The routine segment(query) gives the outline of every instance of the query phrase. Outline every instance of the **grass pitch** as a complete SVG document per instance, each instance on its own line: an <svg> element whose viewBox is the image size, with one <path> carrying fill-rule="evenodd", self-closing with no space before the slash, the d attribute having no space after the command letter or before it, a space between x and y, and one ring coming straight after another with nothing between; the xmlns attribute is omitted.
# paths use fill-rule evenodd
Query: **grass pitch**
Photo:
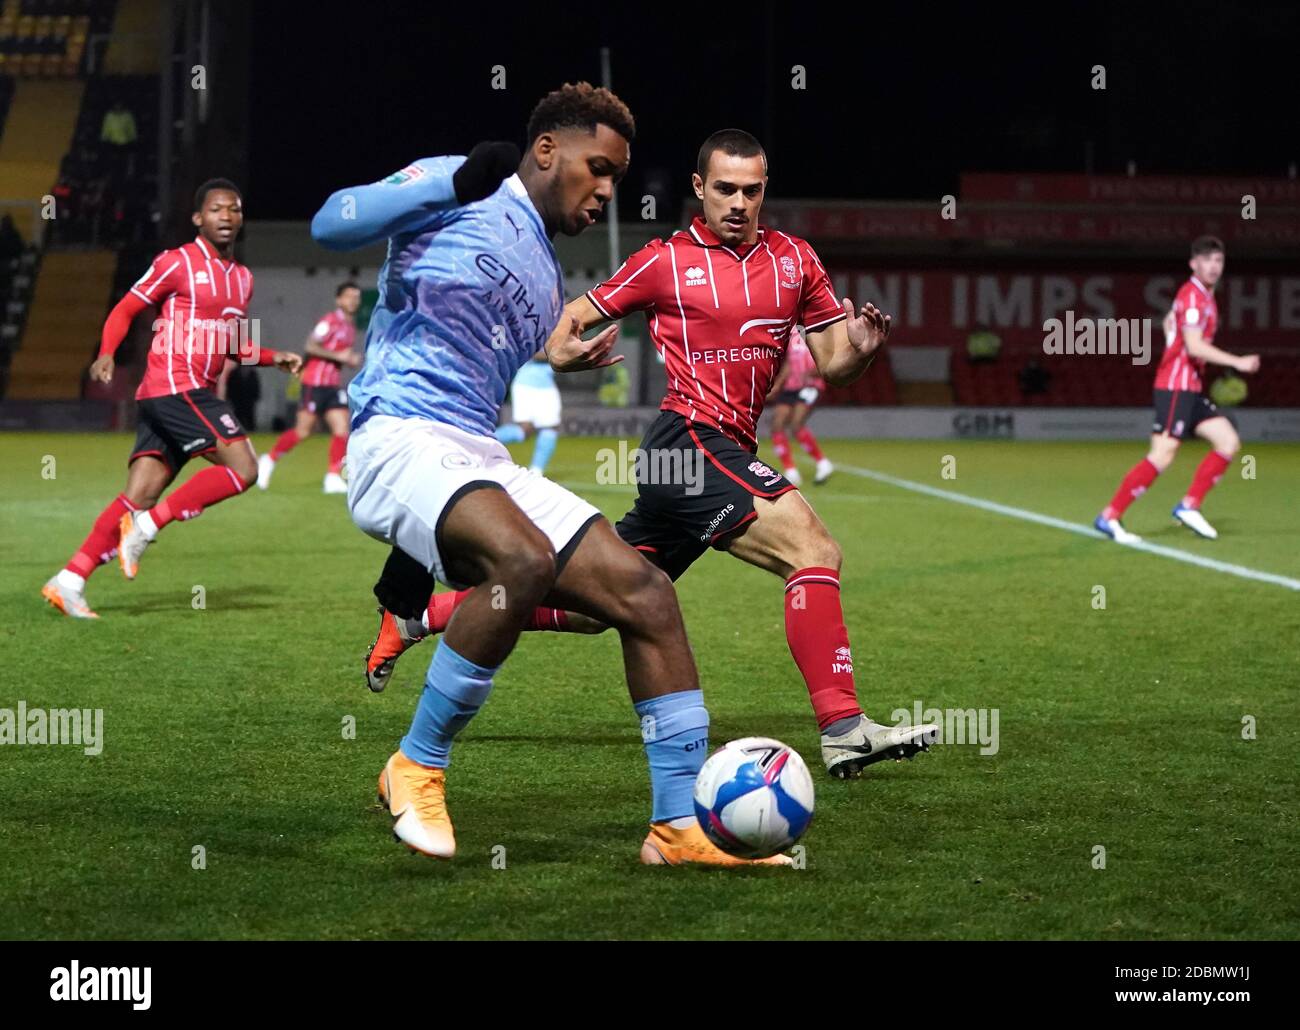
<svg viewBox="0 0 1300 1030"><path fill-rule="evenodd" d="M374 797L376 775L408 724L432 646L410 652L383 696L365 690L360 659L376 625L370 588L386 552L351 526L342 497L320 495L325 442L312 439L280 463L272 491L241 496L163 534L130 583L111 564L92 577L87 596L103 618L92 624L59 617L38 595L124 481L128 436L0 435L2 708L103 708L103 754L89 758L77 746L0 746L0 938L778 937L1241 938L1300 936L1296 754L1300 751L1300 593L919 494L844 472L806 493L844 548L843 595L863 702L879 720L913 707L998 711L997 754L952 742L909 763L876 765L863 782L834 783L821 774L809 703L784 639L781 583L722 554L707 554L677 586L712 717L712 742L758 733L798 746L818 775L817 817L805 840L806 869L735 873L641 868L636 860L650 806L647 775L615 638L528 634L500 674L493 697L458 743L448 789L461 852L450 865L411 856L394 842ZM1076 522L1090 523L1143 443L828 442L835 461ZM1247 444L1257 475L1244 480L1239 462L1205 505L1221 539L1201 542L1167 518L1204 449L1193 444L1125 520L1151 541L1262 571L1300 579L1296 508L1300 448ZM564 439L550 472L617 518L631 502L631 488L594 486L596 439ZM956 479L941 479L944 455L956 457Z"/></svg>

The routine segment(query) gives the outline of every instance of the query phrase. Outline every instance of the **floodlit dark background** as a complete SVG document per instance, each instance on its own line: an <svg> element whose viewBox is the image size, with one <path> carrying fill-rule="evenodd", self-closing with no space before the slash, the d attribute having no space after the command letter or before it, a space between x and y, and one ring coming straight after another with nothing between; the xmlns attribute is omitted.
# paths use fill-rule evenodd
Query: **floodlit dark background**
<svg viewBox="0 0 1300 1030"><path fill-rule="evenodd" d="M827 403L862 410L895 406L1144 408L1154 368L1103 359L1058 368L1042 354L1043 321L1071 309L1086 317L1159 318L1186 272L1187 242L1208 231L1228 242L1228 274L1220 291L1225 346L1269 354L1268 373L1253 380L1241 411L1300 406L1300 182L1294 72L1300 23L1297 5L982 4L947 9L918 4L837 5L759 0L747 5L464 5L221 0L1 0L0 26L0 209L12 217L0 240L0 425L129 425L148 332L140 325L121 355L127 372L107 391L84 381L104 314L160 249L189 239L192 189L206 177L227 175L243 186L248 224L238 252L258 278L254 308L268 343L296 347L347 276L373 287L383 248L337 257L312 244L305 224L326 196L343 185L373 181L422 156L465 152L481 138L522 139L529 111L543 93L569 80L601 81L604 50L613 87L633 109L639 131L613 237L607 224L557 244L571 294L589 287L646 240L674 231L695 212L688 182L701 140L719 127L740 126L758 135L770 152L767 224L808 237L830 267L839 291L895 313L892 354L850 391L831 391ZM625 324L629 406L656 404L663 372L640 324ZM259 374L263 389L248 418L261 429L283 424L296 399L272 373ZM603 381L595 374L565 378L566 401L596 405ZM996 362L968 362L970 336L985 327L999 337ZM1142 421L1136 414L1106 430L1124 436Z"/></svg>

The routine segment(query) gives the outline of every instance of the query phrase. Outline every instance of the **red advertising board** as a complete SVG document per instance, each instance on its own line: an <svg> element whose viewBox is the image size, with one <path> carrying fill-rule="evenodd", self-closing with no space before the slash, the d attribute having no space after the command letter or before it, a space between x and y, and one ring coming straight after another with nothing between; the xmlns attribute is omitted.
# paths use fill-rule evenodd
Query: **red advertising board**
<svg viewBox="0 0 1300 1030"><path fill-rule="evenodd" d="M976 266L943 270L886 267L848 268L829 265L836 291L860 304L870 301L894 316L891 344L960 345L978 323L996 330L1006 344L1042 344L1045 322L1072 312L1075 319L1155 319L1157 328L1185 274L1095 273L1044 272L1035 270L984 272ZM1237 352L1269 347L1300 349L1300 276L1255 275L1234 277L1229 273L1217 289L1220 318L1219 343Z"/></svg>

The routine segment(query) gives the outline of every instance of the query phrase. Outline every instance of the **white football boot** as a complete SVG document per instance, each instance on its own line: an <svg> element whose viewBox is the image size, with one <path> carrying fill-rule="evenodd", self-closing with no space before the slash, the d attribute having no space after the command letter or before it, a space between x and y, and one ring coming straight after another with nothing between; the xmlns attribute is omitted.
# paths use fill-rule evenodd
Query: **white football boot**
<svg viewBox="0 0 1300 1030"><path fill-rule="evenodd" d="M1106 519L1100 514L1094 522L1094 527L1103 534L1110 537L1116 542L1122 544L1131 544L1141 542L1140 536L1126 530L1118 519Z"/></svg>
<svg viewBox="0 0 1300 1030"><path fill-rule="evenodd" d="M1211 525L1197 509L1187 507L1179 503L1172 511L1173 518L1203 538L1212 540L1217 539L1218 534L1216 529Z"/></svg>
<svg viewBox="0 0 1300 1030"><path fill-rule="evenodd" d="M802 483L801 475L797 468L791 467L792 468L783 469L782 473L786 480L796 487L800 487Z"/></svg>
<svg viewBox="0 0 1300 1030"><path fill-rule="evenodd" d="M136 577L140 558L147 547L152 541L139 526L139 513L128 512L122 515L119 523L120 539L118 553L119 563L125 577L132 580Z"/></svg>
<svg viewBox="0 0 1300 1030"><path fill-rule="evenodd" d="M814 482L815 485L820 485L825 483L830 477L834 471L834 465L829 459L824 457L817 461Z"/></svg>
<svg viewBox="0 0 1300 1030"><path fill-rule="evenodd" d="M331 472L326 474L323 481L323 493L328 494L347 494L347 485L343 478L337 473Z"/></svg>
<svg viewBox="0 0 1300 1030"><path fill-rule="evenodd" d="M41 591L43 597L54 607L71 618L94 619L100 618L88 605L81 590L75 589L60 581L60 577L57 575L46 582Z"/></svg>
<svg viewBox="0 0 1300 1030"><path fill-rule="evenodd" d="M822 756L828 772L836 779L858 778L866 767L876 762L891 758L897 760L909 759L919 752L927 750L937 740L939 727L935 724L884 726L862 714L857 724L846 733L834 736L821 735Z"/></svg>
<svg viewBox="0 0 1300 1030"><path fill-rule="evenodd" d="M265 454L259 457L258 466L257 486L262 490L268 489L276 464L275 460L271 458L269 454Z"/></svg>

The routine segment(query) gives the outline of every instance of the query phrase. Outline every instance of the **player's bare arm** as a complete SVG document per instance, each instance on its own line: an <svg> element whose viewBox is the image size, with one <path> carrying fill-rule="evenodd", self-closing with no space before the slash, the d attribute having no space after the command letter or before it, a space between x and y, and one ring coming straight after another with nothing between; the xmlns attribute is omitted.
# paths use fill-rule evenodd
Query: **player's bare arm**
<svg viewBox="0 0 1300 1030"><path fill-rule="evenodd" d="M844 297L843 304L846 317L822 330L806 333L806 339L822 378L831 386L846 386L857 380L870 365L876 352L885 342L890 332L892 316L886 315L869 302L855 314L854 302Z"/></svg>
<svg viewBox="0 0 1300 1030"><path fill-rule="evenodd" d="M545 345L544 352L553 369L558 372L574 372L610 366L622 362L624 356L610 354L618 335L618 325L611 325L591 339L585 341L581 334L607 320L584 294L564 307L559 323Z"/></svg>
<svg viewBox="0 0 1300 1030"><path fill-rule="evenodd" d="M1235 355L1206 342L1200 329L1188 328L1183 331L1187 350L1192 358L1214 364L1232 368L1241 373L1250 374L1257 372L1260 366L1260 358L1258 354L1244 355Z"/></svg>

